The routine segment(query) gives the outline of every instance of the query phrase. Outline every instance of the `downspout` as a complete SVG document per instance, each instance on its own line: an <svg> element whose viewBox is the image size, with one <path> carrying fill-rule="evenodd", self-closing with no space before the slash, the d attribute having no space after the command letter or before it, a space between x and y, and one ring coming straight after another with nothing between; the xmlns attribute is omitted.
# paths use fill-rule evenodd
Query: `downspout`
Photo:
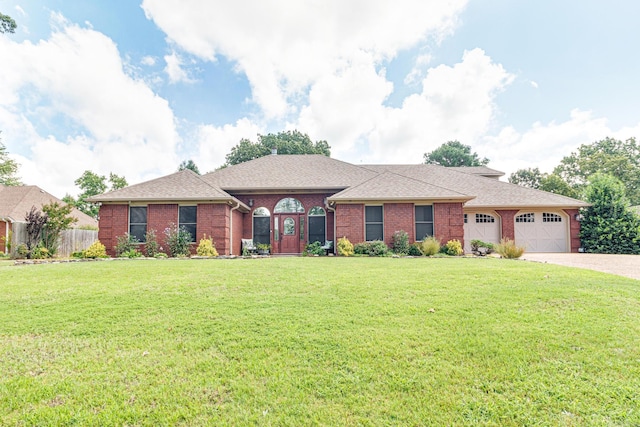
<svg viewBox="0 0 640 427"><path fill-rule="evenodd" d="M333 247L334 253L335 254L336 254L337 242L337 234L336 236L337 229L336 225L337 223L336 219L335 208L330 207L329 203L328 198L325 198L325 209L334 213L333 227L334 231L334 237L333 235L334 243Z"/></svg>
<svg viewBox="0 0 640 427"><path fill-rule="evenodd" d="M233 206L230 212L230 246L229 255L233 255L233 212L239 208L240 207L240 203L239 200L234 208Z"/></svg>

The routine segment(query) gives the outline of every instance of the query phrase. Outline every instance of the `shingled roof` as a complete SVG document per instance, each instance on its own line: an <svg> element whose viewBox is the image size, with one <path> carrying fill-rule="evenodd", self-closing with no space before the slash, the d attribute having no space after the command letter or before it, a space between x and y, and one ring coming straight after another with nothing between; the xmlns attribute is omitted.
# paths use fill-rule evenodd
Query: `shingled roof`
<svg viewBox="0 0 640 427"><path fill-rule="evenodd" d="M242 194L266 192L327 192L336 193L328 199L336 202L386 200L421 201L432 201L453 200L465 202L465 207L518 208L534 207L575 208L589 205L584 202L567 197L503 182L495 179L501 172L488 168L450 168L434 165L355 165L320 155L269 155L251 161L228 167L200 176L187 169L170 175L93 197L89 200L94 202L229 201L240 202L233 196Z"/></svg>
<svg viewBox="0 0 640 427"><path fill-rule="evenodd" d="M240 202L231 195L206 181L200 176L189 169L185 169L176 173L109 192L89 198L88 201L95 202L122 202L139 201L150 202L173 201L227 201ZM243 205L247 209L249 208Z"/></svg>
<svg viewBox="0 0 640 427"><path fill-rule="evenodd" d="M66 205L63 201L36 186L4 186L0 185L0 219L7 220L11 222L25 222L25 217L34 205L39 211L43 206L55 202ZM70 215L78 220L72 227L85 226L98 227L98 221L75 208L73 208Z"/></svg>

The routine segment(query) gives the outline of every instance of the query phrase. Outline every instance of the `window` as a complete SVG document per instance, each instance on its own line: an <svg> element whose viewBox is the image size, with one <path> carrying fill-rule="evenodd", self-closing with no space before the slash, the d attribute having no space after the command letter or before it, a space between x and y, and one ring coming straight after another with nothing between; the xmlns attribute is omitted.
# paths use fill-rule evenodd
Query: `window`
<svg viewBox="0 0 640 427"><path fill-rule="evenodd" d="M383 240L383 206L365 206L365 241Z"/></svg>
<svg viewBox="0 0 640 427"><path fill-rule="evenodd" d="M285 236L294 235L295 233L295 222L292 217L288 217L284 219L283 226L283 233Z"/></svg>
<svg viewBox="0 0 640 427"><path fill-rule="evenodd" d="M468 214L464 213L466 214L463 214L463 220L464 224L467 224L468 220Z"/></svg>
<svg viewBox="0 0 640 427"><path fill-rule="evenodd" d="M433 205L427 205L425 206L415 206L415 233L416 240L422 240L426 237L433 236L434 232L433 215Z"/></svg>
<svg viewBox="0 0 640 427"><path fill-rule="evenodd" d="M542 214L543 216L543 223L548 222L562 222L562 218L561 216L556 214L546 212Z"/></svg>
<svg viewBox="0 0 640 427"><path fill-rule="evenodd" d="M274 209L274 213L304 213L304 208L301 202L294 198L284 198L279 201L276 205Z"/></svg>
<svg viewBox="0 0 640 427"><path fill-rule="evenodd" d="M308 243L319 242L324 245L326 237L325 233L326 231L326 217L325 210L319 206L315 206L310 209L308 216L309 216L308 223Z"/></svg>
<svg viewBox="0 0 640 427"><path fill-rule="evenodd" d="M531 223L535 222L535 220L534 213L526 213L516 216L515 221L517 223Z"/></svg>
<svg viewBox="0 0 640 427"><path fill-rule="evenodd" d="M270 213L268 209L263 207L259 207L254 210L253 215L253 238L254 244L270 244Z"/></svg>
<svg viewBox="0 0 640 427"><path fill-rule="evenodd" d="M195 242L196 240L197 211L197 206L179 206L178 226L187 230L190 234L191 238L191 242Z"/></svg>
<svg viewBox="0 0 640 427"><path fill-rule="evenodd" d="M475 214L475 222L478 223L495 223L495 219L493 216L486 214Z"/></svg>
<svg viewBox="0 0 640 427"><path fill-rule="evenodd" d="M142 242L146 242L147 222L147 206L131 206L129 212L129 234L135 237L138 241Z"/></svg>

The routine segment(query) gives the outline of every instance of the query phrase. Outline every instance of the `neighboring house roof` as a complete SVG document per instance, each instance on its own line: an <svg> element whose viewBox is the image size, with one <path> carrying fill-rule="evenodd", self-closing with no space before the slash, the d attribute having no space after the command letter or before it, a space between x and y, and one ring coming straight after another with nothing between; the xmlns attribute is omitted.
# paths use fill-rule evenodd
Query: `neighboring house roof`
<svg viewBox="0 0 640 427"><path fill-rule="evenodd" d="M212 184L231 192L253 191L258 190L264 191L288 189L293 190L341 190L375 177L376 173L369 171L358 166L322 155L269 155L251 161L228 167L207 174L202 177Z"/></svg>
<svg viewBox="0 0 640 427"><path fill-rule="evenodd" d="M504 172L500 171L484 166L464 166L460 167L449 167L448 169L471 174L476 175L484 176L485 177L497 179L505 175Z"/></svg>
<svg viewBox="0 0 640 427"><path fill-rule="evenodd" d="M588 206L585 202L567 197L499 181L495 177L502 173L486 167L454 168L423 164L409 165L354 165L321 155L269 155L251 161L228 167L200 176L187 169L183 171L90 198L94 202L114 202L211 201L239 201L233 196L242 194L276 192L332 192L329 201L345 203L351 201L435 201L452 200L465 202L465 207L478 208L572 208Z"/></svg>
<svg viewBox="0 0 640 427"><path fill-rule="evenodd" d="M0 219L7 219L11 222L25 222L25 217L34 205L38 209L45 205L56 202L66 206L66 203L36 186L4 186L0 185ZM78 220L72 227L85 226L89 226L98 227L98 221L75 208L73 208L70 215Z"/></svg>
<svg viewBox="0 0 640 427"><path fill-rule="evenodd" d="M188 169L181 171L149 181L133 185L92 197L86 200L93 202L125 202L136 201L145 202L178 201L231 201L239 203L248 210L249 209L231 195L206 181L199 175Z"/></svg>

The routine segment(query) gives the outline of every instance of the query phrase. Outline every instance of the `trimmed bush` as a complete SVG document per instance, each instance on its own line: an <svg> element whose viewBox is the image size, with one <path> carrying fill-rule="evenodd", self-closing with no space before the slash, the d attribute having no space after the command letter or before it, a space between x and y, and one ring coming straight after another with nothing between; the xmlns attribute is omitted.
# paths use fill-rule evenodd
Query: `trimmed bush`
<svg viewBox="0 0 640 427"><path fill-rule="evenodd" d="M515 241L507 238L503 238L499 244L495 248L496 252L502 256L500 257L511 259L516 259L522 256L525 251L525 247L516 246Z"/></svg>
<svg viewBox="0 0 640 427"><path fill-rule="evenodd" d="M325 250L321 248L323 247L321 243L316 241L316 242L311 243L306 245L304 254L307 255L316 256L325 255Z"/></svg>
<svg viewBox="0 0 640 427"><path fill-rule="evenodd" d="M403 230L399 230L394 232L392 239L392 249L395 254L402 255L408 255L410 246L409 243L409 237L407 232Z"/></svg>
<svg viewBox="0 0 640 427"><path fill-rule="evenodd" d="M365 242L361 242L354 245L354 254L359 255L369 255L369 243Z"/></svg>
<svg viewBox="0 0 640 427"><path fill-rule="evenodd" d="M475 239L470 241L470 245L472 253L479 255L485 255L490 254L494 252L494 244L492 243L484 242L480 240Z"/></svg>
<svg viewBox="0 0 640 427"><path fill-rule="evenodd" d="M455 239L451 239L453 240L448 241L446 245L445 246L445 252L447 255L454 256L459 256L463 254L464 252L461 244L459 240Z"/></svg>
<svg viewBox="0 0 640 427"><path fill-rule="evenodd" d="M337 254L340 256L352 256L354 253L354 247L352 243L345 237L338 239L337 246Z"/></svg>
<svg viewBox="0 0 640 427"><path fill-rule="evenodd" d="M81 257L86 258L93 258L91 259L100 258L107 258L106 247L98 240L97 240L88 247L88 248L80 253ZM75 252L74 255L75 257Z"/></svg>
<svg viewBox="0 0 640 427"><path fill-rule="evenodd" d="M377 240L369 243L369 256L384 256L388 254L389 252L389 248L383 241Z"/></svg>
<svg viewBox="0 0 640 427"><path fill-rule="evenodd" d="M196 252L198 256L209 257L216 257L219 255L216 249L212 238L207 238L206 233L200 241L198 246Z"/></svg>
<svg viewBox="0 0 640 427"><path fill-rule="evenodd" d="M440 252L441 246L440 241L435 238L435 237L431 236L424 239L421 245L421 249L422 253L426 256L432 256Z"/></svg>

